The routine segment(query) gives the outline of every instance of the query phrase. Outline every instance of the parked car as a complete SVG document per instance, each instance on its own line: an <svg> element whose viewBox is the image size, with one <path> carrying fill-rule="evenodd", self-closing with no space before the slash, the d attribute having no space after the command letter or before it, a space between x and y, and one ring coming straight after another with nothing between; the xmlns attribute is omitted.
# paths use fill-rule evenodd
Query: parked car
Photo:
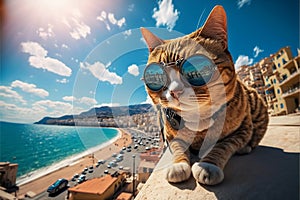
<svg viewBox="0 0 300 200"><path fill-rule="evenodd" d="M80 176L77 181L79 183L81 183L85 181L86 180L86 176L84 175L80 175Z"/></svg>
<svg viewBox="0 0 300 200"><path fill-rule="evenodd" d="M98 164L104 164L105 162L105 160L98 160Z"/></svg>
<svg viewBox="0 0 300 200"><path fill-rule="evenodd" d="M117 157L116 160L117 162L121 162L123 159L123 157Z"/></svg>
<svg viewBox="0 0 300 200"><path fill-rule="evenodd" d="M109 174L109 172L110 171L106 170L105 169L104 174Z"/></svg>
<svg viewBox="0 0 300 200"><path fill-rule="evenodd" d="M75 174L72 178L72 182L73 181L77 180L75 179L79 177L79 174Z"/></svg>
<svg viewBox="0 0 300 200"><path fill-rule="evenodd" d="M57 193L62 190L66 188L68 185L68 180L67 180L63 178L61 179L59 179L54 183L50 186L49 187L47 190L48 193L51 194Z"/></svg>

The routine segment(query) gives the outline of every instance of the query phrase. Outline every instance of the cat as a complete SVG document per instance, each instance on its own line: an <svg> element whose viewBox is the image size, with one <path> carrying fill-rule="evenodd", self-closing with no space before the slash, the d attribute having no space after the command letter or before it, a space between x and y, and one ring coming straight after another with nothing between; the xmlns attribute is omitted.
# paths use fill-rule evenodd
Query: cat
<svg viewBox="0 0 300 200"><path fill-rule="evenodd" d="M233 154L248 154L258 145L266 132L269 119L265 102L255 90L244 85L237 77L232 57L228 49L227 34L227 22L225 10L222 6L217 5L212 10L203 26L194 32L179 38L168 40L161 39L145 28L141 28L141 32L149 50L149 55L143 78L147 92L157 109L159 121L163 128L163 135L169 143L170 148L173 155L173 164L166 169L166 178L169 182L174 183L185 181L192 175L199 183L207 185L215 185L221 183L224 178L224 167ZM190 152L199 154L199 158L191 167ZM206 148L202 149L206 142Z"/></svg>

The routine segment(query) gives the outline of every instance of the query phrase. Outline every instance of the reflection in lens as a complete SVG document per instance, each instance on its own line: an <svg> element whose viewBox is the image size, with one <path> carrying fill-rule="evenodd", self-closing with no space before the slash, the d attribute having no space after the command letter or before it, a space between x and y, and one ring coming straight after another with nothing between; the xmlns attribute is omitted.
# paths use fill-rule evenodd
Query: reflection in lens
<svg viewBox="0 0 300 200"><path fill-rule="evenodd" d="M202 86L209 82L211 77L214 72L213 67L214 69L214 65L212 61L208 58L204 56L198 55L188 58L183 64L181 70L183 76L191 85L196 86Z"/></svg>
<svg viewBox="0 0 300 200"><path fill-rule="evenodd" d="M164 87L167 80L167 77L162 67L157 64L150 64L150 65L146 67L144 74L144 81L148 88L154 91L158 91Z"/></svg>

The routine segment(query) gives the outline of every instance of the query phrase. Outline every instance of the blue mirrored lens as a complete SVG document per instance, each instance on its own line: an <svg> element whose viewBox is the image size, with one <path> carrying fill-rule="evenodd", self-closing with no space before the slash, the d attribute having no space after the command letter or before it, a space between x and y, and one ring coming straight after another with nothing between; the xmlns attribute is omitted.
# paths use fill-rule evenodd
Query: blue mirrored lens
<svg viewBox="0 0 300 200"><path fill-rule="evenodd" d="M161 66L157 64L151 64L147 66L144 72L144 79L146 86L150 89L154 91L158 91L163 88L166 84L167 80L167 76Z"/></svg>
<svg viewBox="0 0 300 200"><path fill-rule="evenodd" d="M197 55L189 58L184 61L181 68L181 72L183 76L191 85L196 86L202 86L208 83L210 80L215 70L215 66L213 62L208 58L205 56Z"/></svg>

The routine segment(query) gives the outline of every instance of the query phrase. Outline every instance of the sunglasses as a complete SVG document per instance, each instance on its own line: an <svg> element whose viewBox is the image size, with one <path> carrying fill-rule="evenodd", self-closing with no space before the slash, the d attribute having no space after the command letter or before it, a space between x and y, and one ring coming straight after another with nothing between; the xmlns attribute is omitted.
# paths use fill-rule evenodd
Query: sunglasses
<svg viewBox="0 0 300 200"><path fill-rule="evenodd" d="M166 89L170 81L170 79L166 73L165 68L169 66L175 66L179 68L181 75L181 77L191 85L194 86L203 86L207 84L211 79L214 73L217 69L217 67L209 57L199 54L195 54L185 59L181 58L175 62L167 63L151 63L147 65L144 71L143 79L147 87L154 92L158 92L163 89Z"/></svg>

